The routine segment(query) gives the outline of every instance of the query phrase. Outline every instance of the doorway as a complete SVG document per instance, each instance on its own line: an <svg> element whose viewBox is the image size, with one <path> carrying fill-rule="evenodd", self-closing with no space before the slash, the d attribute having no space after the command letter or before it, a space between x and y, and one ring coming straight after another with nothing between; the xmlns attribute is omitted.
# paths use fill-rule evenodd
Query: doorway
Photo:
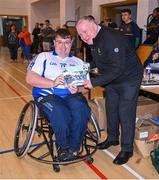
<svg viewBox="0 0 159 180"><path fill-rule="evenodd" d="M101 5L101 9L100 20L102 21L107 17L111 18L111 19L114 23L115 21L118 26L119 27L121 23L121 15L120 15L122 10L125 9L130 9L132 13L132 18L134 22L136 22L137 10L137 0L125 0L127 1L112 3Z"/></svg>
<svg viewBox="0 0 159 180"><path fill-rule="evenodd" d="M17 32L23 31L22 30L22 28L23 26L28 24L28 17L26 16L13 16L7 15L9 16L4 15L0 15L0 46L7 46L8 42L8 36L10 29L11 24L15 24L16 26Z"/></svg>
<svg viewBox="0 0 159 180"><path fill-rule="evenodd" d="M3 33L3 46L7 46L8 44L8 37L10 30L10 26L13 24L17 25L16 26L17 33L18 32L22 31L23 22L22 18L16 19L6 18L2 18Z"/></svg>

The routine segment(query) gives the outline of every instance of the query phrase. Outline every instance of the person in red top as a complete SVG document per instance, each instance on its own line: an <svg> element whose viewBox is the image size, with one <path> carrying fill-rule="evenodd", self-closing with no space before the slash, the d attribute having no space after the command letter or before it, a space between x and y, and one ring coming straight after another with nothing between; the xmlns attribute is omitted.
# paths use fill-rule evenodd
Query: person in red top
<svg viewBox="0 0 159 180"><path fill-rule="evenodd" d="M31 46L31 35L28 30L27 26L24 26L22 31L18 34L18 38L20 39L20 44L22 48L24 56L24 59L28 61L28 63L31 59L31 54L30 50Z"/></svg>

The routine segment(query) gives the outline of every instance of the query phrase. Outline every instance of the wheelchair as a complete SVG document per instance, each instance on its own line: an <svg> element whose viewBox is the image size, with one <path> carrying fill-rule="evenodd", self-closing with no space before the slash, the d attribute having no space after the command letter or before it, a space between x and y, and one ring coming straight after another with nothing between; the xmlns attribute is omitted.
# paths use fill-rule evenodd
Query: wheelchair
<svg viewBox="0 0 159 180"><path fill-rule="evenodd" d="M92 112L90 118L88 122L86 133L83 139L80 149L79 155L76 159L68 161L63 161L62 163L59 159L58 161L58 156L56 144L56 138L53 130L46 118L41 115L38 108L33 100L31 100L24 106L20 114L17 124L15 132L14 141L14 151L16 155L20 158L23 158L26 154L35 160L36 160L43 163L50 164L52 165L53 169L56 173L60 171L60 165L67 165L72 163L76 163L80 161L86 160L89 164L93 163L94 159L93 161L92 155L96 152L97 148L97 145L99 142L101 134L100 133L100 129L95 117Z"/></svg>

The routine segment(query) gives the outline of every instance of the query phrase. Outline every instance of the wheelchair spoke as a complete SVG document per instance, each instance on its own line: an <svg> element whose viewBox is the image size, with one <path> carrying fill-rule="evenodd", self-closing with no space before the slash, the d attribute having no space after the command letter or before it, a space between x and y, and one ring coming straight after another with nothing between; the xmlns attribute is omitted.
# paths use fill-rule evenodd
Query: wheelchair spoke
<svg viewBox="0 0 159 180"><path fill-rule="evenodd" d="M33 133L34 133L37 119L37 116L35 120L36 113L37 114L35 110L35 106L33 101L30 101L30 102L26 104L22 110L22 111L19 117L15 134L14 143L14 147L16 155L20 157L24 156L27 152L27 150L29 147L33 137Z"/></svg>
<svg viewBox="0 0 159 180"><path fill-rule="evenodd" d="M58 157L57 146L56 148L57 143L55 137L55 135L53 129L48 121L38 113L37 107L33 101L31 101L25 105L21 113L18 121L15 135L14 140L14 146L15 152L18 157L22 157L27 154L32 158L38 161L49 164L58 165L64 165L74 163L76 163L83 160L90 160L90 163L92 163L92 155L96 152L97 148L97 145L99 141L100 135L99 127L95 118L91 113L91 115L90 121L89 119L87 130L82 142L80 150L80 155L76 157L67 161L59 161ZM32 144L32 141L34 135L34 141L38 139L38 144L36 141L36 144Z"/></svg>

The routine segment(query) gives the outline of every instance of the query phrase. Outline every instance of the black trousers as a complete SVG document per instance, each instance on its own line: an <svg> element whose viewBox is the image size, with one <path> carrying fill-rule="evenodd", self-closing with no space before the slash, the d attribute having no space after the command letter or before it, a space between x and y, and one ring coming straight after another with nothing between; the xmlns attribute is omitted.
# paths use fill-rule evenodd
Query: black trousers
<svg viewBox="0 0 159 180"><path fill-rule="evenodd" d="M109 141L119 140L119 127L121 127L121 150L130 152L133 151L133 145L135 130L136 114L137 100L140 86L142 78L142 74L141 73L141 77L137 78L139 79L134 81L118 84L119 85L110 85L106 86L105 90L106 104L107 117L108 125L107 129L108 137L107 137Z"/></svg>
<svg viewBox="0 0 159 180"><path fill-rule="evenodd" d="M17 57L18 45L16 44L11 44L7 47L9 47L10 55L10 57L13 61L17 59Z"/></svg>
<svg viewBox="0 0 159 180"><path fill-rule="evenodd" d="M33 42L31 50L31 52L37 54L38 52L39 43L39 39L34 39Z"/></svg>

